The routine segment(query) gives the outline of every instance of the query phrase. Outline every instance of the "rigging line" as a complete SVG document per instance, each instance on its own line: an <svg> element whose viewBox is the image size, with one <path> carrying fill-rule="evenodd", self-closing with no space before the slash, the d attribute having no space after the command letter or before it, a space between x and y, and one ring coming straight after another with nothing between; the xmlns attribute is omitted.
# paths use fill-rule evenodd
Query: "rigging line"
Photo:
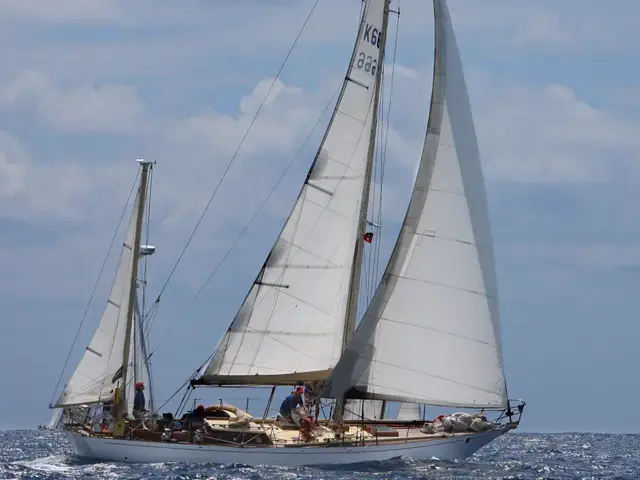
<svg viewBox="0 0 640 480"><path fill-rule="evenodd" d="M229 171L248 136L253 126L266 103L272 90L281 74L298 42L314 12L320 0L315 0L313 5L295 39L270 86L267 92L233 155L214 190L205 207L177 260L167 278L159 293L156 301L158 301L169 283L175 271L182 259L194 236L202 222L207 212L226 176Z"/></svg>
<svg viewBox="0 0 640 480"><path fill-rule="evenodd" d="M286 273L286 267L289 263L291 253L293 249L295 240L298 230L300 219L304 210L305 204L304 200L307 196L308 188L305 187L302 198L303 200L300 207L300 210L293 229L294 233L290 244L284 264L285 266L277 279L276 283L282 283L283 280ZM264 331L265 335L263 335L255 354L250 364L254 365L266 337L267 329L272 321L273 315L277 306L279 296L283 289L277 288ZM233 360L234 365L240 353L241 349L239 348ZM245 332L243 336L242 343L243 343L248 329L245 329Z"/></svg>
<svg viewBox="0 0 640 480"><path fill-rule="evenodd" d="M380 102L379 115L380 121L376 132L375 171L372 200L370 203L370 219L379 225L379 209L375 210L378 205L376 195L380 193L381 188L378 188L378 182L381 168L382 158L382 148L383 132L385 121L384 96L384 89L385 85L384 76L384 64L383 67L383 77L381 81L381 95L382 101ZM374 234L372 245L368 253L366 268L367 275L366 280L366 287L363 298L365 310L371 300L375 286L375 273L374 268L375 262L376 248L379 243L379 231Z"/></svg>
<svg viewBox="0 0 640 480"><path fill-rule="evenodd" d="M148 246L150 235L151 211L151 196L153 184L153 168L150 168L149 183L147 199L146 220L146 231L145 235L146 237L145 242ZM142 294L142 307L141 309L142 323L144 326L144 318L146 310L146 297L147 283L148 255L145 255L144 260ZM147 338L147 344L148 342L148 336Z"/></svg>
<svg viewBox="0 0 640 480"><path fill-rule="evenodd" d="M216 274L224 262L247 232L262 210L267 204L280 185L302 151L311 138L326 113L340 91L342 87L342 81L340 84L318 118L318 119L300 147L293 157L269 194L262 203L245 226L232 244L222 257L209 276L202 285L193 299L196 300ZM163 344L167 337L180 322L178 318L164 335L163 334L158 343L149 355L149 359L159 347ZM148 329L151 329L151 322L156 319L155 314L149 323Z"/></svg>
<svg viewBox="0 0 640 480"><path fill-rule="evenodd" d="M293 165L296 160L311 137L341 89L341 85L340 84L329 101L308 135L278 180L276 184L263 202L231 246L216 266L210 275L198 291L193 300L197 299L207 285L215 275L222 264L244 235L248 229L256 219L258 215L268 202Z"/></svg>
<svg viewBox="0 0 640 480"><path fill-rule="evenodd" d="M388 143L388 139L390 128L390 121L392 106L395 72L397 53L400 16L400 5L398 5L397 14L397 19L392 63L392 67L389 91L389 102L387 110L387 122L383 150L383 161L382 161L380 194L379 203L379 230L378 234L382 234L382 227L383 217L382 212L383 204L384 178L387 154ZM377 278L380 271L380 250L381 246L379 242L377 246L375 269L375 274Z"/></svg>
<svg viewBox="0 0 640 480"><path fill-rule="evenodd" d="M178 417L183 408L186 404L191 395L191 394L194 389L187 387L184 392L183 396L175 410L174 419L179 421Z"/></svg>
<svg viewBox="0 0 640 480"><path fill-rule="evenodd" d="M144 330L145 336L149 337L149 333L153 323L157 317L158 308L159 304L158 302L154 302L150 308L148 313L144 314L144 319L145 317L146 324L143 323Z"/></svg>
<svg viewBox="0 0 640 480"><path fill-rule="evenodd" d="M242 231L236 238L234 242L231 246L225 253L212 272L195 295L194 300L199 296L218 271L227 258L235 248L266 205L281 183L310 139L336 97L342 88L342 81L327 104L306 138L280 177L276 184ZM179 323L180 319L178 318L161 338L159 342L149 355L149 357L159 348L167 337Z"/></svg>
<svg viewBox="0 0 640 480"><path fill-rule="evenodd" d="M54 399L63 377L72 353L79 337L79 334L86 319L88 312L104 270L108 261L109 256L115 241L132 196L136 188L138 177L140 172L138 170L131 188L126 202L123 208L116 228L108 248L97 278L84 311L81 321L79 325L65 361L51 398L49 406L51 409Z"/></svg>
<svg viewBox="0 0 640 480"><path fill-rule="evenodd" d="M377 114L380 120L377 127L373 163L373 173L371 181L372 185L370 196L374 201L369 201L367 212L367 219L372 222L375 220L375 213L378 171L379 171L378 161L380 158L380 146L377 140L381 135L382 124L384 126L384 101L381 101L379 107ZM374 243L372 243L371 248L367 248L363 257L361 279L364 280L364 285L358 296L358 306L365 311L369 303L373 286L373 263ZM384 70L383 71L380 87L379 97L384 98ZM374 233L373 242L377 242L378 235ZM372 226L366 226L368 230ZM380 67L384 69L384 65Z"/></svg>
<svg viewBox="0 0 640 480"><path fill-rule="evenodd" d="M380 211L378 199L377 195L382 195L382 184L378 185L383 160L382 151L382 143L384 139L385 110L384 105L384 91L385 83L384 76L381 83L382 87L382 101L380 103L380 120L376 134L377 139L376 144L375 168L376 175L374 179L373 190L373 200L371 203L371 221L380 225ZM365 292L366 296L364 299L365 309L370 303L376 288L376 277L375 268L377 249L380 244L380 232L378 228L373 238L373 242L369 251L367 270L367 288Z"/></svg>
<svg viewBox="0 0 640 480"><path fill-rule="evenodd" d="M169 398L161 405L155 409L155 413L159 411L163 408L195 377L202 368L211 360L211 355L204 364L203 364L190 375L185 382L184 381Z"/></svg>

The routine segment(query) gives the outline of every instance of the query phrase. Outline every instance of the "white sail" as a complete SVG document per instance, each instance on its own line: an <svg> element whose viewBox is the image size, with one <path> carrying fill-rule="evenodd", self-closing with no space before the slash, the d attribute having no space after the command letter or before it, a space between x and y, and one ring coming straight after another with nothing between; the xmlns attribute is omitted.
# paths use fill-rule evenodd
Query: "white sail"
<svg viewBox="0 0 640 480"><path fill-rule="evenodd" d="M348 399L345 405L343 419L347 421L352 420L372 420L381 418L382 408L383 402L378 400L366 400Z"/></svg>
<svg viewBox="0 0 640 480"><path fill-rule="evenodd" d="M135 320L132 324L130 358L126 388L126 392L127 412L132 413L135 395L135 385L138 381L144 383L145 389L146 409L153 411L153 395L151 390L150 373L147 358L147 346L144 340L144 331L142 319L137 308L136 312Z"/></svg>
<svg viewBox="0 0 640 480"><path fill-rule="evenodd" d="M330 396L340 396L350 389L348 396L397 400L447 406L498 408L507 407L506 386L501 361L497 292L492 245L480 159L467 91L453 29L445 0L435 0L436 48L432 102L424 148L408 210L399 237L380 285L347 350L330 378Z"/></svg>
<svg viewBox="0 0 640 480"><path fill-rule="evenodd" d="M289 384L298 379L309 381L325 379L340 357L355 247L360 238L358 232L360 206L368 157L376 92L376 73L379 68L384 36L381 32L385 13L385 0L369 0L366 5L352 58L334 114L308 177L293 210L257 279L227 332L219 344L209 365L204 369L201 381L208 384Z"/></svg>
<svg viewBox="0 0 640 480"><path fill-rule="evenodd" d="M396 418L399 420L419 420L423 418L422 414L420 410L420 405L415 403L402 402L397 416Z"/></svg>
<svg viewBox="0 0 640 480"><path fill-rule="evenodd" d="M133 251L140 193L138 192L135 199L115 278L105 310L93 337L76 369L56 403L56 407L112 401L115 389L122 380L121 376L128 306L134 255Z"/></svg>
<svg viewBox="0 0 640 480"><path fill-rule="evenodd" d="M62 421L63 415L63 409L61 408L56 408L58 409L54 409L51 420L50 421L47 426L47 429L53 430L58 428Z"/></svg>

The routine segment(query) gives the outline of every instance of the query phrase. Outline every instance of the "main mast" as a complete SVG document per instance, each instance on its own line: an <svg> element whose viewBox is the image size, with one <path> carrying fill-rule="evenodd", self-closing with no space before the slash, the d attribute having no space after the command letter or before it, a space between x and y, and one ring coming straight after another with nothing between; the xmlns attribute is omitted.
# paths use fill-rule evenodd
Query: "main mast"
<svg viewBox="0 0 640 480"><path fill-rule="evenodd" d="M141 176L139 188L139 199L133 248L132 251L132 264L129 295L129 301L127 309L126 325L123 354L121 395L116 406L117 410L117 416L122 417L126 407L126 389L130 352L132 328L134 321L137 285L138 267L140 256L141 239L148 180L149 171L151 167L151 162L141 159L137 159L141 166Z"/></svg>
<svg viewBox="0 0 640 480"><path fill-rule="evenodd" d="M374 157L375 153L379 103L381 94L381 87L387 36L388 20L390 9L390 0L385 0L384 4L380 48L380 59L375 77L372 118L364 181L364 186L361 199L359 221L350 280L350 286L342 342L342 352L345 351L351 339L355 329L364 245L363 237L365 233ZM337 399L334 417L334 423L341 424L344 411L344 398Z"/></svg>

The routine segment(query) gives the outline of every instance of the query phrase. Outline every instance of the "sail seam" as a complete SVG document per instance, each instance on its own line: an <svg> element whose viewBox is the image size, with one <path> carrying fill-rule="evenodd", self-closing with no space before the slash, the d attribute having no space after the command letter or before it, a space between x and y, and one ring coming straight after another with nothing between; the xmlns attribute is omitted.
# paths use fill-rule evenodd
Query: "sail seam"
<svg viewBox="0 0 640 480"><path fill-rule="evenodd" d="M300 297L296 297L296 296L286 291L282 291L281 293L288 297L296 300L314 309L319 312L331 317L334 316L327 312L312 304ZM255 302L258 303L260 302Z"/></svg>
<svg viewBox="0 0 640 480"><path fill-rule="evenodd" d="M430 238L441 240L454 242L463 244L471 246L476 246L473 242L461 239L452 237L447 237L436 235L434 231L428 230L422 233L417 233L413 234L417 237Z"/></svg>
<svg viewBox="0 0 640 480"><path fill-rule="evenodd" d="M307 198L306 197L305 201L322 208L322 213L318 216L320 217L326 212L330 212L343 219L348 221L351 220L351 217L348 217L330 208L329 209L329 204L323 205L311 199ZM308 183L306 184L320 190L332 196L335 193L329 193L329 191L315 185ZM314 223L314 228L316 227L318 222ZM309 238L306 236L305 241Z"/></svg>
<svg viewBox="0 0 640 480"><path fill-rule="evenodd" d="M339 265L314 265L306 264L308 265L300 264L276 264L274 265L270 265L270 268L274 269L278 268L301 269L307 269L311 270L314 269L321 270L338 269L343 267ZM257 285L271 285L263 283L256 282Z"/></svg>
<svg viewBox="0 0 640 480"><path fill-rule="evenodd" d="M424 283L447 288L461 291L474 294L488 298L496 298L489 295L485 292L481 292L469 289L454 286L438 282L423 279L419 279L411 277L401 275L397 275L390 273L387 275L402 279Z"/></svg>
<svg viewBox="0 0 640 480"><path fill-rule="evenodd" d="M326 262L327 266L341 268L343 265L338 265L325 258L313 253L307 249L303 248L303 247L292 243L291 246L297 248L298 252L302 252L307 254L319 260ZM288 262L284 264L278 264L281 265L285 265L287 269L288 267L294 265ZM269 265L269 268L274 268L276 265ZM291 261L295 261L295 255L291 260Z"/></svg>
<svg viewBox="0 0 640 480"><path fill-rule="evenodd" d="M429 191L430 192L442 193L447 194L464 197L467 195L463 192L458 192L450 190L440 189L434 188L430 188Z"/></svg>
<svg viewBox="0 0 640 480"><path fill-rule="evenodd" d="M440 376L421 371L414 369L403 367L390 363L374 360L374 363L376 363L401 370L408 370L416 374L432 378L436 378L440 380L458 385L482 392L491 394L496 395L495 391L485 389L469 384ZM411 392L408 392L394 388L386 387L382 385L377 385L373 383L369 383L369 385L375 387L377 386L391 390L403 393L411 394Z"/></svg>
<svg viewBox="0 0 640 480"><path fill-rule="evenodd" d="M489 346L490 347L496 347L497 344L486 341L446 331L432 327L423 325L419 325L411 322L406 322L390 319L382 316L379 320L397 324L409 326L440 333L462 339Z"/></svg>
<svg viewBox="0 0 640 480"><path fill-rule="evenodd" d="M250 334L264 334L269 335L274 334L286 336L325 336L333 333L331 332L321 333L303 332L289 332L278 330L263 330L265 331L255 329L254 330L250 330L245 333Z"/></svg>

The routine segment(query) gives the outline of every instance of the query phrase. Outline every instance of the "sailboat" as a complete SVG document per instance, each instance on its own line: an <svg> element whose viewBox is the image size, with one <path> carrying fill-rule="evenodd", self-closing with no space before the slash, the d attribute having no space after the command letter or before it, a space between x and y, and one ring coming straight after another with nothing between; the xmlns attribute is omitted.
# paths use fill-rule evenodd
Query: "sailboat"
<svg viewBox="0 0 640 480"><path fill-rule="evenodd" d="M352 57L330 123L289 217L231 324L207 362L190 380L190 388L272 386L271 395L262 418L254 418L239 407L223 404L195 410L179 419L168 413L132 419L133 384L151 379L140 333L144 328L136 319L135 306L138 263L141 255L141 228L150 163L141 161L141 178L112 291L100 324L73 375L53 407L70 410L96 404L108 408L114 425L99 430L79 421L66 422L63 428L77 455L104 460L135 462L189 462L290 465L318 465L378 461L403 456L419 459L463 459L518 426L526 402L509 400L502 362L497 292L492 245L480 159L462 67L446 0L433 0L435 19L435 57L428 126L409 204L399 234L381 280L356 329L357 306L367 229L367 216L390 5L390 0L368 0L365 4ZM307 407L297 407L297 419L267 417L277 385L303 389ZM425 406L471 410L427 420ZM399 415L391 416L389 404L400 402Z"/></svg>

